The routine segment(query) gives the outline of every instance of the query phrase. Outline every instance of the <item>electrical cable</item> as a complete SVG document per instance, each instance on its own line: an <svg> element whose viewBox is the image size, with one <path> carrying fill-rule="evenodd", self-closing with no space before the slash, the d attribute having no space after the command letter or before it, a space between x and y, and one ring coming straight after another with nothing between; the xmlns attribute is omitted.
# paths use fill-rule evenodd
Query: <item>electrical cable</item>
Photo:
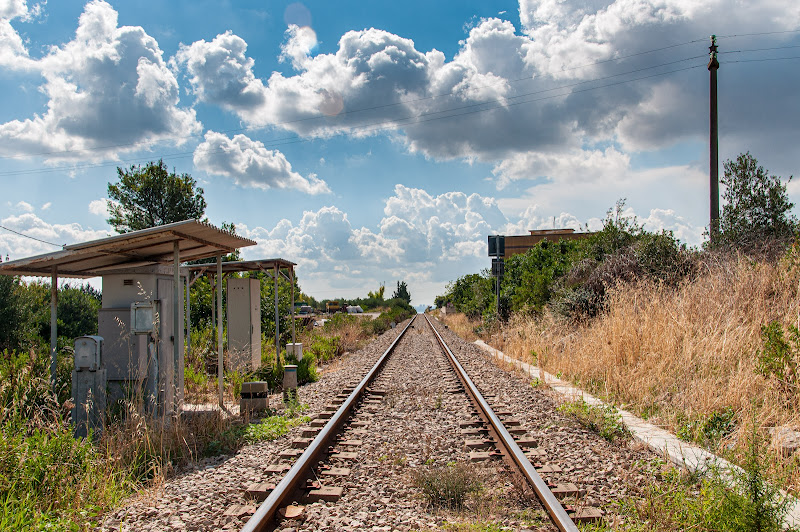
<svg viewBox="0 0 800 532"><path fill-rule="evenodd" d="M27 238L43 243L57 247L63 248L66 245L60 245L37 238L6 227L1 225L0 224L0 228L23 237Z"/></svg>
<svg viewBox="0 0 800 532"><path fill-rule="evenodd" d="M722 64L745 63L756 62L772 61L789 60L800 59L800 56L790 56L792 57L769 58L752 59L732 60L728 61L728 60L719 62Z"/></svg>
<svg viewBox="0 0 800 532"><path fill-rule="evenodd" d="M788 45L790 46L785 46L765 48L747 49L740 50L720 51L716 52L719 54L744 53L754 52L761 51L769 51L785 49L789 49L800 48L800 45Z"/></svg>
<svg viewBox="0 0 800 532"><path fill-rule="evenodd" d="M781 34L796 33L800 33L800 28L795 30L776 31L770 32L763 32L749 33L739 34L721 35L717 35L717 39L728 38L734 38L750 36L774 35Z"/></svg>

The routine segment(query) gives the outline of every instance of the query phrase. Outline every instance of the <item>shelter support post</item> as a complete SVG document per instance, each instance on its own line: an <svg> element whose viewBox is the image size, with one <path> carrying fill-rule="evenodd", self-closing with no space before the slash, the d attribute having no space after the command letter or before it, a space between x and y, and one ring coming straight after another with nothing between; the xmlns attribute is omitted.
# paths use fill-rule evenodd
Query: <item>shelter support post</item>
<svg viewBox="0 0 800 532"><path fill-rule="evenodd" d="M175 240L173 244L173 336L173 367L174 371L173 376L174 398L174 414L179 416L181 407L179 398L183 395L180 387L179 371L181 359L180 346L180 334L183 328L180 318L181 292L182 287L180 281L180 249L179 240Z"/></svg>
<svg viewBox="0 0 800 532"><path fill-rule="evenodd" d="M292 343L295 344L296 342L295 319L295 284L294 271L293 267L290 268L291 284L291 312L292 334Z"/></svg>
<svg viewBox="0 0 800 532"><path fill-rule="evenodd" d="M275 336L276 358L276 367L280 367L280 339L279 312L278 281L279 269L276 263L273 268L274 278L274 302L275 324Z"/></svg>
<svg viewBox="0 0 800 532"><path fill-rule="evenodd" d="M51 303L50 324L51 328L50 335L50 352L51 356L50 367L50 371L51 387L54 393L56 392L57 356L57 303L58 299L57 284L58 278L57 267L53 267L51 271Z"/></svg>
<svg viewBox="0 0 800 532"><path fill-rule="evenodd" d="M223 352L223 339L222 316L222 257L218 253L216 258L217 270L216 280L217 296L217 329L218 351L218 376L219 404L220 408L224 408L224 392L223 371L224 367Z"/></svg>
<svg viewBox="0 0 800 532"><path fill-rule="evenodd" d="M186 323L185 348L186 356L190 355L191 343L191 317L190 294L190 288L191 286L188 272L185 278L186 318Z"/></svg>

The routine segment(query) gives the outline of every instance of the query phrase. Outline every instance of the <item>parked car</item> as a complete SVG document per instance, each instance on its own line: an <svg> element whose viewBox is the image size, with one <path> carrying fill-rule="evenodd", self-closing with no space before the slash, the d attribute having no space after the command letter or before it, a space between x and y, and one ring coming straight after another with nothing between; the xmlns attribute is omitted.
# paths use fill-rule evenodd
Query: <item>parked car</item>
<svg viewBox="0 0 800 532"><path fill-rule="evenodd" d="M298 315L303 316L309 315L314 313L314 308L308 305L304 305L299 307L298 311Z"/></svg>

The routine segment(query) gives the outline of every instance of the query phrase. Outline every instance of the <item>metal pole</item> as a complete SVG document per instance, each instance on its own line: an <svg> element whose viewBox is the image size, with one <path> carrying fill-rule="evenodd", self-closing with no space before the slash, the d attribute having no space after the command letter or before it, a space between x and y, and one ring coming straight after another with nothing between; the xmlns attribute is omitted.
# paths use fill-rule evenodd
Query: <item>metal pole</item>
<svg viewBox="0 0 800 532"><path fill-rule="evenodd" d="M498 273L496 277L496 313L498 320L500 317L500 279L499 270Z"/></svg>
<svg viewBox="0 0 800 532"><path fill-rule="evenodd" d="M51 272L51 309L50 324L51 328L50 335L50 350L51 358L50 369L51 387L55 395L56 391L57 357L57 303L58 299L57 286L57 267L53 266Z"/></svg>
<svg viewBox="0 0 800 532"><path fill-rule="evenodd" d="M181 295L180 270L180 244L179 240L175 240L173 244L173 337L173 377L172 381L173 387L173 413L177 415L180 413L179 389L180 385L180 336L183 331L183 325L180 319L180 305L182 301Z"/></svg>
<svg viewBox="0 0 800 532"><path fill-rule="evenodd" d="M708 69L710 73L710 229L709 229L711 241L715 242L719 229L719 187L718 164L718 116L717 93L717 71L719 67L719 63L717 59L717 54L716 35L711 35L710 58L708 65Z"/></svg>
<svg viewBox="0 0 800 532"><path fill-rule="evenodd" d="M218 350L218 377L219 399L219 404L220 408L224 408L224 402L223 359L223 340L222 317L222 266L221 255L217 254L216 260L217 268L216 282L217 304L217 328Z"/></svg>
<svg viewBox="0 0 800 532"><path fill-rule="evenodd" d="M216 286L215 282L216 278L215 276L209 276L211 286L212 308L212 325L216 325L217 321L216 320Z"/></svg>
<svg viewBox="0 0 800 532"><path fill-rule="evenodd" d="M280 366L280 345L279 336L280 332L279 321L279 310L278 303L279 305L278 288L278 278L279 272L277 263L273 266L274 282L274 302L275 324L275 337L276 359L276 368Z"/></svg>
<svg viewBox="0 0 800 532"><path fill-rule="evenodd" d="M189 272L187 271L185 286L186 308L186 353L189 354L191 353L191 316L190 295L190 291Z"/></svg>
<svg viewBox="0 0 800 532"><path fill-rule="evenodd" d="M292 344L296 343L295 320L295 283L294 272L293 267L290 267L291 283L291 302L292 334Z"/></svg>

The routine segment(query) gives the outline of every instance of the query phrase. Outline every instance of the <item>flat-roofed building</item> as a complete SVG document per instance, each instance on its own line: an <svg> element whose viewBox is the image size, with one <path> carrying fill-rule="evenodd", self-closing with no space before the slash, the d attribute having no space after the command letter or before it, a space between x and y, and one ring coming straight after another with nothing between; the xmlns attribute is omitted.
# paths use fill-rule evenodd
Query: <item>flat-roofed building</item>
<svg viewBox="0 0 800 532"><path fill-rule="evenodd" d="M588 237L595 233L589 232L577 232L573 229L546 229L542 230L529 230L530 235L505 236L505 253L500 257L506 259L514 255L524 253L540 242L546 239L551 242L557 242L560 240L578 240Z"/></svg>

